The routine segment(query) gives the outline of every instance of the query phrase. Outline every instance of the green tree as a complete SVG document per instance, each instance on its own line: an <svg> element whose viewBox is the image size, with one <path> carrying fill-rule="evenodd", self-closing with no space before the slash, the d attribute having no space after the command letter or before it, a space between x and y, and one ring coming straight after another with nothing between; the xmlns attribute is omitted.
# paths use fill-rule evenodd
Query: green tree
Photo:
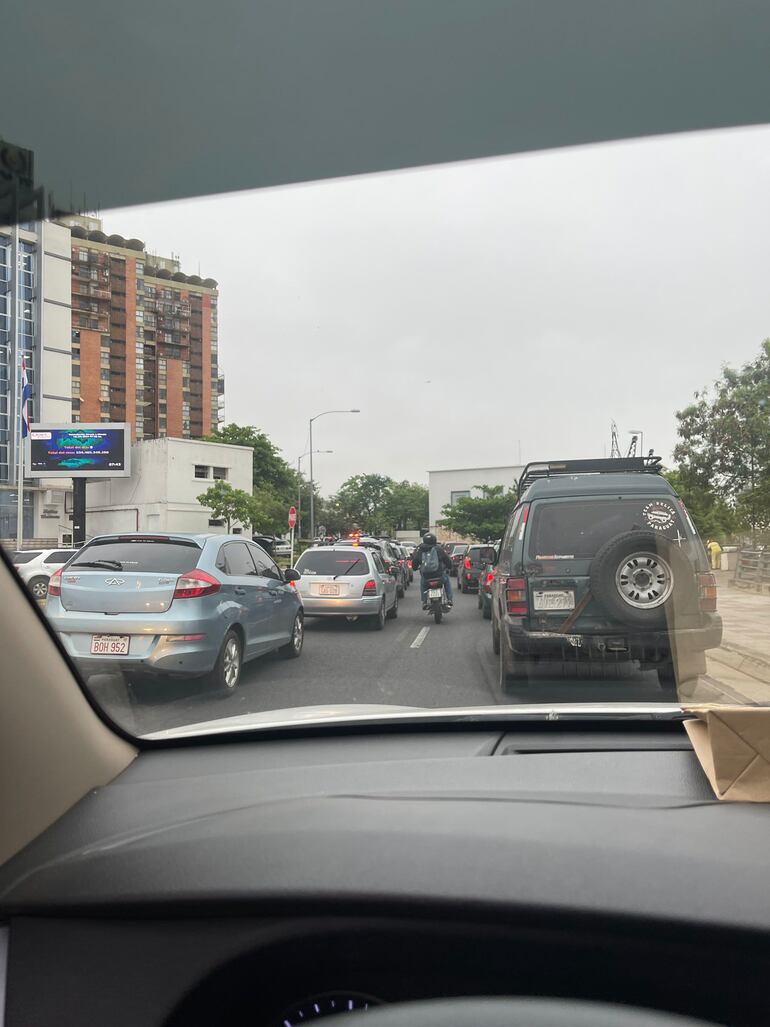
<svg viewBox="0 0 770 1027"><path fill-rule="evenodd" d="M383 514L388 528L392 531L415 529L425 529L428 524L429 513L428 508L428 489L422 485L405 481L392 484L389 494L385 498L383 508Z"/></svg>
<svg viewBox="0 0 770 1027"><path fill-rule="evenodd" d="M735 510L738 522L751 528L752 534L770 528L770 418L767 413L770 394L770 340L765 340L756 359L735 370L726 366L711 388L695 394L694 402L677 412L679 441L673 453L686 487L705 495L714 494L727 506Z"/></svg>
<svg viewBox="0 0 770 1027"><path fill-rule="evenodd" d="M517 501L517 490L505 491L504 486L476 486L483 494L479 497L461 497L453 504L446 504L442 510L443 519L439 523L462 537L483 541L501 538L509 516Z"/></svg>
<svg viewBox="0 0 770 1027"><path fill-rule="evenodd" d="M212 517L226 522L228 534L231 530L233 523L239 523L243 525L251 524L254 510L253 505L253 496L243 490L235 489L225 481L218 480L203 493L197 497L198 502L203 506L211 509Z"/></svg>
<svg viewBox="0 0 770 1027"><path fill-rule="evenodd" d="M265 433L253 426L242 426L232 423L222 427L205 439L209 441L249 447L253 452L253 487L255 491L268 486L290 506L297 493L297 474L280 455L280 451Z"/></svg>
<svg viewBox="0 0 770 1027"><path fill-rule="evenodd" d="M248 522L251 526L254 533L269 534L285 534L288 529L287 517L288 509L286 501L271 486L265 486L255 491L250 503Z"/></svg>
<svg viewBox="0 0 770 1027"><path fill-rule="evenodd" d="M705 540L715 537L722 542L733 537L738 529L738 516L735 510L712 490L695 479L691 480L688 474L688 468L684 468L665 472L665 476L675 489L683 501L701 537Z"/></svg>
<svg viewBox="0 0 770 1027"><path fill-rule="evenodd" d="M336 494L334 507L341 520L345 522L345 528L359 527L365 531L376 532L383 530L386 525L386 505L391 493L394 483L392 479L386 476L375 474L364 474L354 476L345 481Z"/></svg>

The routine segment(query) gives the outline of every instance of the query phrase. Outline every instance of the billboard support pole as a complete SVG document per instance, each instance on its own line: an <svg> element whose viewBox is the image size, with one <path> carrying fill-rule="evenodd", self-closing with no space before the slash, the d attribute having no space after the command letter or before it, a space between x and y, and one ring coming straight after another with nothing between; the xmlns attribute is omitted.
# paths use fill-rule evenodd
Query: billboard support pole
<svg viewBox="0 0 770 1027"><path fill-rule="evenodd" d="M83 478L73 478L73 545L78 546L86 543L86 489L87 479Z"/></svg>

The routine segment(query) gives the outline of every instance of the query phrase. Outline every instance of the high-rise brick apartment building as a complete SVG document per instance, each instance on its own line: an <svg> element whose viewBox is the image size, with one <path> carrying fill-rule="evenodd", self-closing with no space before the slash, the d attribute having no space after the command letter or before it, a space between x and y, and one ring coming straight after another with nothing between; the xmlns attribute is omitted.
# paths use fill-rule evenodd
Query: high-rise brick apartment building
<svg viewBox="0 0 770 1027"><path fill-rule="evenodd" d="M134 439L169 437L196 438L215 430L223 397L223 382L218 372L218 296L216 280L182 273L176 258L158 258L147 253L142 241L104 234L99 218L75 215L62 221L72 230L72 420L87 422L129 421Z"/></svg>

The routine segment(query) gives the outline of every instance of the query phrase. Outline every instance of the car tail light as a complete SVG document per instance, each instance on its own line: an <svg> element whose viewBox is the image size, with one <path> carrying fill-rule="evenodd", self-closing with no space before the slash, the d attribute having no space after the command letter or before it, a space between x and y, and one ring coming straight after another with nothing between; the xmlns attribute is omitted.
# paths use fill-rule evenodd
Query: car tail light
<svg viewBox="0 0 770 1027"><path fill-rule="evenodd" d="M522 578L507 578L505 587L506 591L506 595L507 613L515 615L527 615L528 609L526 579Z"/></svg>
<svg viewBox="0 0 770 1027"><path fill-rule="evenodd" d="M62 570L56 570L49 580L48 584L47 593L48 596L61 596L61 584Z"/></svg>
<svg viewBox="0 0 770 1027"><path fill-rule="evenodd" d="M464 565L465 569L470 570L471 568L471 563L470 558L466 557L464 561Z"/></svg>
<svg viewBox="0 0 770 1027"><path fill-rule="evenodd" d="M491 585L494 578L494 572L489 572L486 574L485 587L486 590L491 590Z"/></svg>
<svg viewBox="0 0 770 1027"><path fill-rule="evenodd" d="M523 540L525 529L527 523L529 511L529 505L525 504L522 511L522 515L520 524L520 528L518 536L518 540L521 541Z"/></svg>
<svg viewBox="0 0 770 1027"><path fill-rule="evenodd" d="M698 575L699 591L699 606L702 612L715 612L717 608L717 587L715 575L710 573L701 573ZM50 593L50 582L49 584L49 595Z"/></svg>
<svg viewBox="0 0 770 1027"><path fill-rule="evenodd" d="M375 580L371 579L365 583L363 590L363 596L372 596L377 594L377 586Z"/></svg>
<svg viewBox="0 0 770 1027"><path fill-rule="evenodd" d="M177 580L173 599L196 598L214 594L220 591L221 587L220 581L203 570L193 570L180 576Z"/></svg>

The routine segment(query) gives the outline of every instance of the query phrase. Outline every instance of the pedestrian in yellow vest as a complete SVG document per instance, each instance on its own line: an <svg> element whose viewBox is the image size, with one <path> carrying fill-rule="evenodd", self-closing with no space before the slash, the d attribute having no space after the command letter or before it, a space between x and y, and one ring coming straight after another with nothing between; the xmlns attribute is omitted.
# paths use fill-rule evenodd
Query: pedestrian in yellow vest
<svg viewBox="0 0 770 1027"><path fill-rule="evenodd" d="M710 557L711 569L720 569L721 565L721 560L722 548L716 540L708 540L706 547Z"/></svg>

